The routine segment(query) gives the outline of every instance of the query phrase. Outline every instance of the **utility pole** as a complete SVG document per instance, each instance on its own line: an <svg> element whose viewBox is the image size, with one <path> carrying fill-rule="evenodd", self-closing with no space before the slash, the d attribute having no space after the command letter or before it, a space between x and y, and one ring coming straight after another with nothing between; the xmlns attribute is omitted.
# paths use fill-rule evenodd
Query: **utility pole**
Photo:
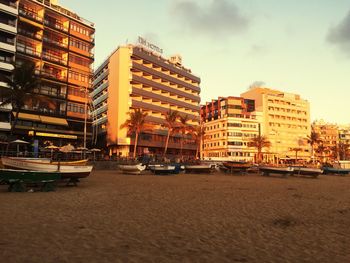
<svg viewBox="0 0 350 263"><path fill-rule="evenodd" d="M84 151L83 149L84 154L83 156L85 160L86 156L86 145L87 129L87 108L88 92L87 87L85 87L85 97L84 114L84 140L83 145Z"/></svg>

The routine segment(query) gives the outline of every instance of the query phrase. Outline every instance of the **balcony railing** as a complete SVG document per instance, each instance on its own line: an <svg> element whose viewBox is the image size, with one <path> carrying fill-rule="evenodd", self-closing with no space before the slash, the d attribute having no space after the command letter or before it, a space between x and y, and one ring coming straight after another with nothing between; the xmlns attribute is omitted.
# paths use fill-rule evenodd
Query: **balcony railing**
<svg viewBox="0 0 350 263"><path fill-rule="evenodd" d="M47 52L43 52L43 58L50 61L58 63L63 65L67 65L67 61L63 59L60 57L54 55Z"/></svg>
<svg viewBox="0 0 350 263"><path fill-rule="evenodd" d="M30 55L37 57L41 57L41 53L36 51L33 47L24 45L17 43L17 51Z"/></svg>
<svg viewBox="0 0 350 263"><path fill-rule="evenodd" d="M50 36L44 36L43 41L44 39L44 42L50 43L60 47L67 48L68 46L67 44L49 37Z"/></svg>
<svg viewBox="0 0 350 263"><path fill-rule="evenodd" d="M22 35L33 39L33 38L38 40L42 40L42 35L38 33L34 32L32 32L25 30L22 28L18 28L18 33L20 33Z"/></svg>
<svg viewBox="0 0 350 263"><path fill-rule="evenodd" d="M68 32L68 28L64 27L64 25L60 23L55 22L45 19L44 22L45 25L65 32Z"/></svg>
<svg viewBox="0 0 350 263"><path fill-rule="evenodd" d="M24 5L20 5L19 8L19 14L23 15L25 17L29 18L38 22L42 23L43 19L43 17L39 16L39 14L30 9L29 9L25 6Z"/></svg>
<svg viewBox="0 0 350 263"><path fill-rule="evenodd" d="M61 73L57 73L47 70L43 70L42 69L41 74L44 76L59 80L64 81L66 81L67 80L67 76L62 75Z"/></svg>

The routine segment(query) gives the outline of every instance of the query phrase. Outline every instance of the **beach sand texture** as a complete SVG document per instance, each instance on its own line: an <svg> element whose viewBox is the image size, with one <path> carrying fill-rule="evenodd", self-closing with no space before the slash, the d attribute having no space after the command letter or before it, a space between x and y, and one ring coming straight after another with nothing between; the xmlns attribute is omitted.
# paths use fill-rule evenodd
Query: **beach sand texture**
<svg viewBox="0 0 350 263"><path fill-rule="evenodd" d="M7 262L343 262L350 262L350 177L321 176L317 179L261 177L257 175L235 176L218 174L212 175L143 176L123 175L113 171L94 171L90 177L82 181L78 187L59 187L56 192L42 193L8 193L5 186L0 186L0 262Z"/></svg>

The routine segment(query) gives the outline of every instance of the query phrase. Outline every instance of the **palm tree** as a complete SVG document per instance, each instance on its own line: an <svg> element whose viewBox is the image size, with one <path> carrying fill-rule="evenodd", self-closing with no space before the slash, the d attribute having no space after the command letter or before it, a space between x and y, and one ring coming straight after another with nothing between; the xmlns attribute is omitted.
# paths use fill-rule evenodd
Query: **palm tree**
<svg viewBox="0 0 350 263"><path fill-rule="evenodd" d="M196 126L192 135L194 136L196 143L197 146L196 151L196 158L201 157L197 155L201 154L200 153L200 148L202 144L203 146L203 141L205 137L205 129L203 124L199 124L201 125Z"/></svg>
<svg viewBox="0 0 350 263"><path fill-rule="evenodd" d="M165 156L168 148L169 140L170 137L172 133L173 133L177 126L177 122L176 121L178 117L179 119L179 115L178 111L172 111L170 108L169 110L165 115L165 122L162 126L166 128L167 128L167 137L164 152L163 156Z"/></svg>
<svg viewBox="0 0 350 263"><path fill-rule="evenodd" d="M295 151L295 163L297 163L298 156L298 152L303 150L301 149L303 148L297 147L296 148L292 148L291 151Z"/></svg>
<svg viewBox="0 0 350 263"><path fill-rule="evenodd" d="M321 141L319 133L315 132L316 131L311 131L311 133L309 137L308 135L306 139L309 144L310 144L311 148L311 154L313 160L314 154L314 146L319 143L321 142Z"/></svg>
<svg viewBox="0 0 350 263"><path fill-rule="evenodd" d="M268 148L271 146L271 142L268 140L266 136L259 135L251 139L250 144L251 146L256 148L258 153L257 158L257 162L260 163L262 159L262 149L264 148Z"/></svg>
<svg viewBox="0 0 350 263"><path fill-rule="evenodd" d="M132 112L128 112L129 118L122 124L120 128L123 129L123 128L127 128L129 133L135 133L135 141L134 145L133 158L137 157L136 156L136 152L138 141L139 135L142 131L145 126L145 120L148 114L141 111L143 110L139 109L136 109Z"/></svg>
<svg viewBox="0 0 350 263"><path fill-rule="evenodd" d="M20 111L25 104L27 99L31 98L33 90L38 86L40 81L39 77L35 73L35 64L32 62L26 62L15 68L13 72L13 78L2 75L0 75L0 80L8 84L9 88L5 91L3 95L4 99L1 103L0 106L11 104L13 109L15 110L15 115L13 123L11 129L11 134L16 126L18 120L18 116Z"/></svg>
<svg viewBox="0 0 350 263"><path fill-rule="evenodd" d="M317 146L316 153L322 156L322 162L326 161L325 160L325 151L329 149L328 148L322 144L320 144Z"/></svg>
<svg viewBox="0 0 350 263"><path fill-rule="evenodd" d="M181 134L180 147L180 152L181 160L183 157L183 148L184 138L187 133L193 129L188 123L189 119L189 116L187 115L179 115L180 125L177 129Z"/></svg>

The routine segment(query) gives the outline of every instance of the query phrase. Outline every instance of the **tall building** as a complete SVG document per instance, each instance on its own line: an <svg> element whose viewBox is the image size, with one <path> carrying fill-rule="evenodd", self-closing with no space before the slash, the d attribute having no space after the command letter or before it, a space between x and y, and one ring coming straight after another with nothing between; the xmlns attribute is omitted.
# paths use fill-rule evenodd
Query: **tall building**
<svg viewBox="0 0 350 263"><path fill-rule="evenodd" d="M262 112L262 135L266 136L271 143L270 151L275 154L269 156L271 160L266 160L268 161L277 162L281 160L293 160L297 159L308 160L310 157L310 147L307 143L306 138L311 134L310 111L309 101L302 99L299 95L261 87L255 87L240 95L247 99L255 100L256 110Z"/></svg>
<svg viewBox="0 0 350 263"><path fill-rule="evenodd" d="M343 153L341 154L340 159L346 160L350 160L350 126L349 124L347 125L339 125L338 127L339 139L339 143L343 145L344 149L343 148Z"/></svg>
<svg viewBox="0 0 350 263"><path fill-rule="evenodd" d="M0 75L11 76L13 69L14 71L15 52L16 48L15 46L17 30L18 3L19 1L11 0L1 0L0 3ZM5 140L7 132L11 130L10 120L10 116L12 108L11 105L4 105L0 107L0 137L5 137L0 139L1 140ZM0 101L1 103L3 98L2 94L7 88L8 90L8 85L0 80Z"/></svg>
<svg viewBox="0 0 350 263"><path fill-rule="evenodd" d="M319 140L320 140L317 144L315 148L315 156L320 160L326 161L330 161L336 159L337 157L336 149L339 143L339 136L338 125L334 124L328 123L322 120L317 120L319 121L314 121L312 124L312 130L317 133L319 134Z"/></svg>
<svg viewBox="0 0 350 263"><path fill-rule="evenodd" d="M121 46L110 55L95 72L93 85L94 89L92 93L93 103L96 110L93 112L94 120L93 124L98 132L98 140L101 147L107 146L111 154L128 156L133 149L134 137L129 135L127 130L119 127L129 118L127 113L135 109L140 109L148 113L147 122L153 124L153 129L146 131L139 137L138 148L139 154L144 153L159 154L163 153L167 131L160 126L164 123L164 115L169 109L176 110L182 115L187 115L190 120L188 124L195 126L199 125L200 78L192 74L190 69L186 69L182 64L180 56L175 56L170 59L162 58L160 49L142 39L142 45L133 45ZM180 149L180 137L176 135L171 137L168 150L168 154L178 154ZM184 155L194 155L196 146L193 140L187 138L183 147Z"/></svg>
<svg viewBox="0 0 350 263"><path fill-rule="evenodd" d="M47 140L51 141L58 145L69 143L81 145L84 137L84 128L86 112L86 105L91 83L94 57L93 53L94 43L94 24L82 18L75 13L61 6L55 0L20 0L17 28L16 55L16 65L29 61L35 62L36 72L41 78L40 86L34 90L33 96L26 100L24 108L20 111L18 123L15 130L15 134L26 137L31 137L35 141L43 142ZM91 138L91 128L87 136Z"/></svg>
<svg viewBox="0 0 350 263"><path fill-rule="evenodd" d="M261 120L261 114L255 111L255 100L245 99L241 97L219 97L218 99L208 102L201 107L201 118L205 131L201 154L202 159L221 160L246 161L251 162L256 161L256 149L250 145L251 139L259 135L260 124Z"/></svg>

